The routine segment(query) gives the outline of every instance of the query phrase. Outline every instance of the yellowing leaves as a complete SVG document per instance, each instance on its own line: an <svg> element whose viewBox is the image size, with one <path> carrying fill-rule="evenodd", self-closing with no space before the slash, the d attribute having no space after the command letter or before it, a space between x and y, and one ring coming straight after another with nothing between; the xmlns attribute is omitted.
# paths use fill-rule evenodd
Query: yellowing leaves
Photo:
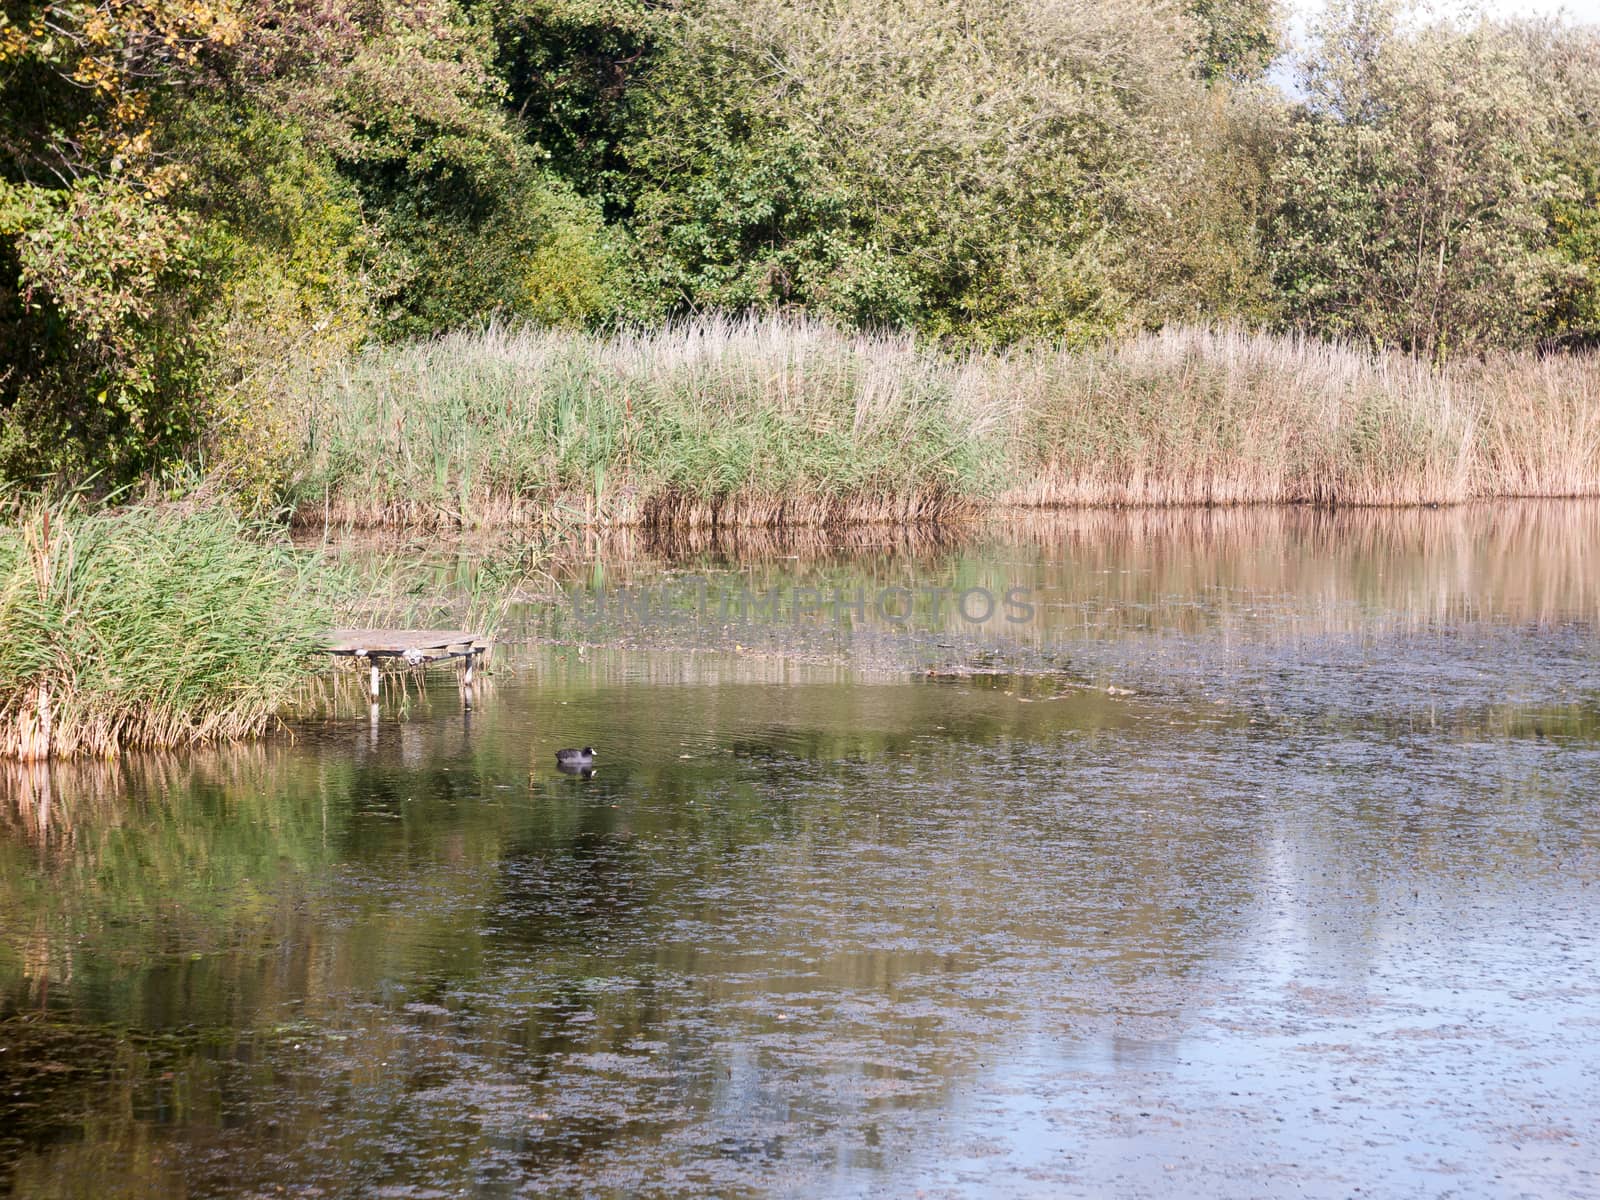
<svg viewBox="0 0 1600 1200"><path fill-rule="evenodd" d="M102 0L98 3L69 2L43 4L23 26L0 14L0 61L30 59L101 99L68 131L71 141L88 161L75 166L79 170L114 161L118 174L132 179L146 166L151 144L149 87L164 77L194 68L207 46L230 47L242 38L245 26L237 8L187 0Z"/></svg>

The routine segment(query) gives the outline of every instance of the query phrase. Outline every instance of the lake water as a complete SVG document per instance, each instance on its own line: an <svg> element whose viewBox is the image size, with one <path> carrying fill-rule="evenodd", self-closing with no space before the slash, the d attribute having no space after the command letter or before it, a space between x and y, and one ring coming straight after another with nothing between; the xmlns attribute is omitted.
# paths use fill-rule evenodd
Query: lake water
<svg viewBox="0 0 1600 1200"><path fill-rule="evenodd" d="M360 697L338 691L290 740L0 774L0 1188L27 1197L218 1196L1591 1196L1600 1194L1600 507L1572 503L1398 513L1277 511L1082 514L963 532L593 543L556 568L549 595L514 609L491 673L467 708L449 672L390 691L375 724ZM596 745L593 779L559 774L554 749ZM483 550L437 562L440 587L471 572Z"/></svg>

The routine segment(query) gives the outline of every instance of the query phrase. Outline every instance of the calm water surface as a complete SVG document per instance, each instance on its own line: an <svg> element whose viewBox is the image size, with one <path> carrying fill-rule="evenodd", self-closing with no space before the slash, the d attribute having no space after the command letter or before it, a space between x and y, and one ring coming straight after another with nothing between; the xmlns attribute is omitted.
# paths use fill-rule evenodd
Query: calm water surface
<svg viewBox="0 0 1600 1200"><path fill-rule="evenodd" d="M1096 514L940 537L856 533L842 543L598 544L557 571L559 588L515 611L495 671L468 712L448 674L391 695L376 726L352 698L267 744L0 776L0 1189L36 1197L205 1196L1591 1196L1600 1194L1600 674L1600 508L1570 505L1334 516L1299 512ZM798 588L849 596L886 587L1028 590L1030 620L973 622L926 604L901 624L859 611L768 621L718 608L721 595ZM595 779L557 774L556 747L599 746ZM595 611L624 588L710 600ZM472 569L477 551L439 566L443 585Z"/></svg>

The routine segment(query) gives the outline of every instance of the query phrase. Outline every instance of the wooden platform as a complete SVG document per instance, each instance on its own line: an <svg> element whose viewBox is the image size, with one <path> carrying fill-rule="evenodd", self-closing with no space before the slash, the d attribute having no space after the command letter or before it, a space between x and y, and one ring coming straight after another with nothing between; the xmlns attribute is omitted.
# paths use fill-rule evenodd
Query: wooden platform
<svg viewBox="0 0 1600 1200"><path fill-rule="evenodd" d="M329 632L325 641L326 649L333 654L368 658L401 657L412 663L478 655L488 650L490 643L479 635L468 631L450 630L340 629Z"/></svg>
<svg viewBox="0 0 1600 1200"><path fill-rule="evenodd" d="M480 635L468 631L453 630L340 629L325 634L324 648L333 655L353 657L367 662L370 668L369 690L375 721L380 688L379 662L383 659L400 659L406 666L421 667L438 661L461 660L463 695L470 708L475 666L490 648L490 642Z"/></svg>

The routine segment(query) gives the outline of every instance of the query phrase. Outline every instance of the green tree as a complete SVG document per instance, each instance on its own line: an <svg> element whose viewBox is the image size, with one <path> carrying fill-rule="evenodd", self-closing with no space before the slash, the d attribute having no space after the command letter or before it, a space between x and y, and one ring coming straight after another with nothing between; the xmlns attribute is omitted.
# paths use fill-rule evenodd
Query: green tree
<svg viewBox="0 0 1600 1200"><path fill-rule="evenodd" d="M1031 0L845 0L824 10L789 0L709 0L676 14L632 103L637 132L626 150L634 188L630 213L642 293L679 308L801 306L855 323L911 323L936 334L996 343L1037 335L1089 338L1129 322L1157 321L1204 298L1219 312L1236 305L1256 252L1244 201L1216 165L1230 154L1231 102L1215 102L1188 64L1190 27L1176 10L1111 0L1088 8Z"/></svg>
<svg viewBox="0 0 1600 1200"><path fill-rule="evenodd" d="M550 321L586 320L614 309L615 254L597 202L583 198L556 172L511 111L491 29L452 0L222 0L73 0L0 7L0 466L0 478L100 471L121 479L160 465L209 429L214 453L264 474L246 489L264 494L294 432L273 405L269 363L316 345L340 354L367 336L425 334L499 313Z"/></svg>
<svg viewBox="0 0 1600 1200"><path fill-rule="evenodd" d="M1567 160L1560 165L1572 181L1572 188L1551 201L1547 212L1552 246L1561 268L1553 288L1547 330L1549 335L1562 341L1592 343L1600 339L1600 157Z"/></svg>
<svg viewBox="0 0 1600 1200"><path fill-rule="evenodd" d="M1549 247L1557 263L1557 276L1551 292L1544 335L1566 344L1600 343L1600 28L1535 21L1519 27L1557 113L1554 143L1548 168L1557 183L1545 211Z"/></svg>
<svg viewBox="0 0 1600 1200"><path fill-rule="evenodd" d="M205 339L194 320L197 304L190 239L194 222L168 202L183 172L153 153L158 96L173 80L194 73L205 52L237 42L240 27L232 13L195 0L108 0L103 3L12 3L0 10L0 363L0 477L27 478L99 467L121 475L147 467L194 430L205 379Z"/></svg>
<svg viewBox="0 0 1600 1200"><path fill-rule="evenodd" d="M229 68L228 79L254 105L301 128L311 148L327 157L354 187L364 211L396 256L376 298L386 333L392 336L427 334L497 313L580 320L608 303L604 277L568 278L574 268L604 274L610 262L598 211L548 168L505 106L509 93L494 68L496 47L487 29L450 0L421 0L406 5L334 0L329 4L289 6L261 3ZM556 241L574 250L562 263L540 251ZM345 35L327 37L330 23Z"/></svg>
<svg viewBox="0 0 1600 1200"><path fill-rule="evenodd" d="M506 102L536 156L581 193L609 200L610 178L622 165L618 151L628 135L627 104L630 90L650 63L663 17L661 9L643 0L471 0L469 11L493 31L493 67L506 88Z"/></svg>
<svg viewBox="0 0 1600 1200"><path fill-rule="evenodd" d="M1187 0L1185 12L1194 27L1191 36L1192 50L1203 77L1209 80L1224 79L1242 82L1259 78L1279 53L1282 40L1280 10L1275 0Z"/></svg>
<svg viewBox="0 0 1600 1200"><path fill-rule="evenodd" d="M1306 98L1276 173L1277 204L1271 225L1274 270L1288 319L1324 334L1353 337L1434 357L1526 341L1538 333L1559 266L1547 243L1545 212L1566 185L1550 167L1549 152L1562 115L1562 100L1545 84L1539 61L1515 28L1490 24L1400 26L1397 7L1386 0L1349 0L1331 7L1300 77Z"/></svg>

